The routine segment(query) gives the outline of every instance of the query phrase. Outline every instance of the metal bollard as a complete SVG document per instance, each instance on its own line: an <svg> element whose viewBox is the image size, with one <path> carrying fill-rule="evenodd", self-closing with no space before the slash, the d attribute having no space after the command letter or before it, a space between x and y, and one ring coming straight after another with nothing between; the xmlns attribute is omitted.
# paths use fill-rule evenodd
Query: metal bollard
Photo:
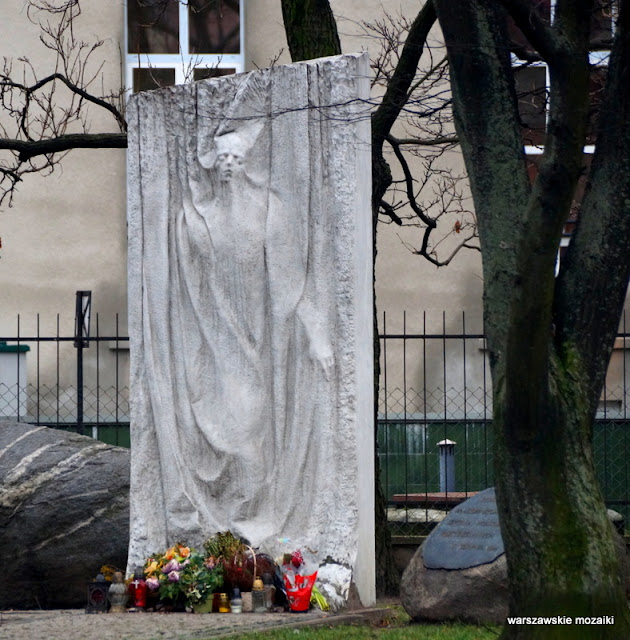
<svg viewBox="0 0 630 640"><path fill-rule="evenodd" d="M440 485L440 492L446 493L455 491L455 448L456 442L446 439L437 443L439 451Z"/></svg>

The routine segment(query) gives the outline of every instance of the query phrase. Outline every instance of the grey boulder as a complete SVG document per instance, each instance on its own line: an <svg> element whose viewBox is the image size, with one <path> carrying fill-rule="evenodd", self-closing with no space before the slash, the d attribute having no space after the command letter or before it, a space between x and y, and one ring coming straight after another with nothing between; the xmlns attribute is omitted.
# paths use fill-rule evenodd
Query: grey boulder
<svg viewBox="0 0 630 640"><path fill-rule="evenodd" d="M126 568L129 533L129 490L130 450L104 444L89 438L54 429L3 420L0 424L0 546L4 560L0 585L0 608L65 608L86 606L87 583L94 579L103 563Z"/></svg>
<svg viewBox="0 0 630 640"><path fill-rule="evenodd" d="M497 559L490 563L459 570L437 569L428 569L424 566L421 547L417 551L403 574L401 585L401 603L412 619L418 621L426 620L430 621L459 620L480 624L487 623L504 623L508 610L508 596L507 573L505 554L501 554Z"/></svg>
<svg viewBox="0 0 630 640"><path fill-rule="evenodd" d="M411 618L416 621L436 621L459 620L476 624L503 624L508 614L508 587L506 558L504 553L492 562L468 568L456 570L442 569L429 569L425 567L422 554L423 548L419 547L402 575L400 596L402 605ZM620 577L626 588L626 593L630 594L630 567L624 539L614 531L614 539L620 566Z"/></svg>

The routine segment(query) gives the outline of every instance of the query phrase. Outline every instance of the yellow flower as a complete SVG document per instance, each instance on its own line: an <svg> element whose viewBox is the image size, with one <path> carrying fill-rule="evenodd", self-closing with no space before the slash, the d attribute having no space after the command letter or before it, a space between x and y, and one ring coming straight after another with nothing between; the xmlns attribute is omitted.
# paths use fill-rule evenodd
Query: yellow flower
<svg viewBox="0 0 630 640"><path fill-rule="evenodd" d="M174 546L167 550L164 556L166 560L170 561L171 560L176 556L177 552L177 548L178 547Z"/></svg>
<svg viewBox="0 0 630 640"><path fill-rule="evenodd" d="M153 560L152 560L150 564L145 568L145 574L149 575L153 573L158 570L158 565L157 561Z"/></svg>

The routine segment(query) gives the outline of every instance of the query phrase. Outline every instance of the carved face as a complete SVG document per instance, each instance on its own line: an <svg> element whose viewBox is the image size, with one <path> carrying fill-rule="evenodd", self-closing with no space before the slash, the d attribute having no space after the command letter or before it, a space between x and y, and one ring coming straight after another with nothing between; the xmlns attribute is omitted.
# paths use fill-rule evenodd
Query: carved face
<svg viewBox="0 0 630 640"><path fill-rule="evenodd" d="M225 150L218 154L215 165L219 178L223 182L228 182L236 175L242 172L244 163L243 157L237 153Z"/></svg>

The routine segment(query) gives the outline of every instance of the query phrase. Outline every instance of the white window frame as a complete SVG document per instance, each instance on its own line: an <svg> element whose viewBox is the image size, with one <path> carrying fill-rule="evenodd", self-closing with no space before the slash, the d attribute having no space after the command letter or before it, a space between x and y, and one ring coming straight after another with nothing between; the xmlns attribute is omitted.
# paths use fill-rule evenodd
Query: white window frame
<svg viewBox="0 0 630 640"><path fill-rule="evenodd" d="M589 62L591 66L595 66L606 67L611 53L610 49L589 51ZM524 145L524 150L526 155L541 155L544 151L544 145ZM550 85L549 68L545 62L541 61L533 63L531 66L544 67L546 72L546 88L549 89ZM555 17L556 0L551 0L550 5L550 17L552 24ZM519 58L513 54L511 56L513 68L519 65L526 63L526 61ZM595 145L585 145L583 149L583 154L593 154L595 149ZM611 24L613 38L615 34L615 17L613 16ZM549 110L547 105L546 111L547 119L549 114ZM613 11L618 11L615 6Z"/></svg>
<svg viewBox="0 0 630 640"><path fill-rule="evenodd" d="M603 50L601 51L594 51L589 53L589 62L592 67L607 67L611 51L609 50ZM544 145L524 145L525 155L541 155L544 151ZM545 62L536 62L529 65L532 67L540 67L545 68L546 76L545 87L549 91L550 83L549 68ZM595 145L591 144L583 147L583 154L593 154L595 150ZM525 62L512 54L512 67L514 68ZM549 116L549 108L547 102L546 113L547 120Z"/></svg>
<svg viewBox="0 0 630 640"><path fill-rule="evenodd" d="M175 69L175 84L177 85L192 81L192 78L186 78L186 73L195 68L220 68L235 69L236 73L244 72L245 68L245 0L239 0L240 40L239 54L204 54L188 53L188 2L184 0L179 2L179 34L180 52L176 54L128 54L128 31L127 0L123 2L124 20L124 41L126 61L125 68L125 85L128 96L133 92L133 71L138 68Z"/></svg>

